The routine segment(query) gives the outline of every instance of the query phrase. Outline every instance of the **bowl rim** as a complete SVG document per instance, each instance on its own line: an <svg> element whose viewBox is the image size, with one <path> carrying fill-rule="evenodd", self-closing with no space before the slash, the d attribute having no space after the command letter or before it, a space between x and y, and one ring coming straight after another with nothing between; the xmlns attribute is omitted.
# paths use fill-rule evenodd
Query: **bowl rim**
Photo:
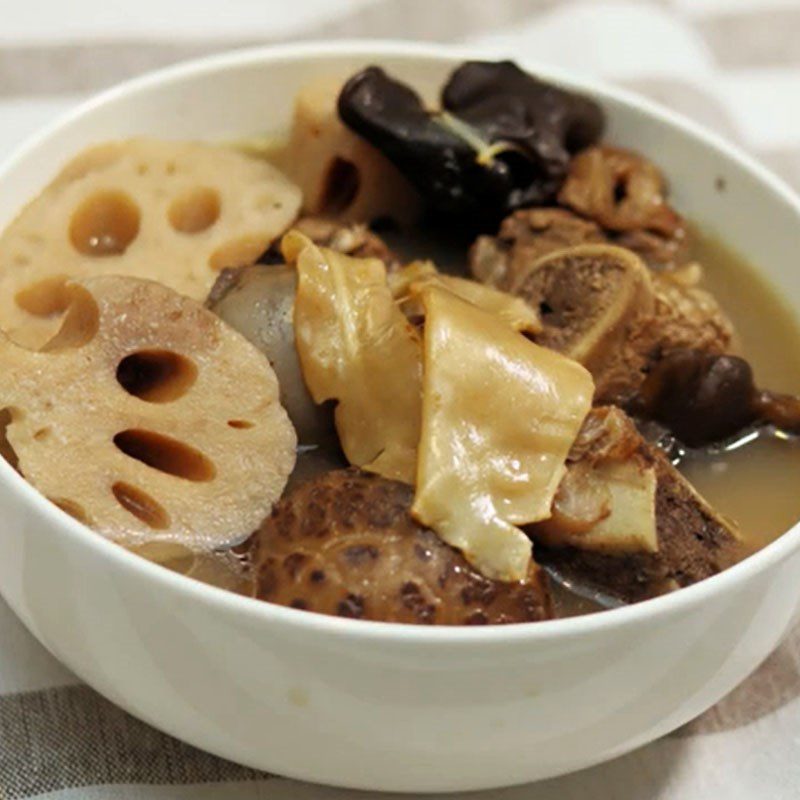
<svg viewBox="0 0 800 800"><path fill-rule="evenodd" d="M684 614L705 601L718 597L780 563L800 548L800 521L764 548L724 571L681 590L630 605L578 617L497 626L426 626L341 618L289 608L233 593L171 571L129 551L89 529L50 502L8 464L0 458L0 482L38 513L40 521L71 539L79 547L87 547L110 568L139 574L157 586L207 606L220 606L241 618L247 617L256 624L269 624L344 640L375 640L387 645L468 646L542 642L590 634L600 634L670 616ZM130 79L92 96L25 139L0 163L0 185L9 172L32 155L41 144L107 103L166 84L261 64L267 69L272 62L349 56L379 59L383 57L433 60L445 63L478 58L510 58L502 48L421 43L387 39L360 39L276 44L233 50L189 60ZM784 182L739 147L680 114L628 90L563 69L522 57L514 59L527 70L603 101L610 100L698 141L721 154L762 184L794 212L800 225L800 197Z"/></svg>

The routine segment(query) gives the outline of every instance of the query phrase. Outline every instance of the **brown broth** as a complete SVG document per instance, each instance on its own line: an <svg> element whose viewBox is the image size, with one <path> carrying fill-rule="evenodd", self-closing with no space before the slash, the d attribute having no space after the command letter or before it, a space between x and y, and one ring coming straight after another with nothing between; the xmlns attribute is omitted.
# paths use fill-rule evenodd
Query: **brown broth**
<svg viewBox="0 0 800 800"><path fill-rule="evenodd" d="M131 551L172 571L239 594L251 595L253 581L247 558L234 551L204 552L194 552L180 544L154 541L144 545L130 547Z"/></svg>
<svg viewBox="0 0 800 800"><path fill-rule="evenodd" d="M704 268L705 284L731 318L738 332L743 354L753 365L759 385L778 391L800 393L800 329L797 318L757 269L714 237L694 231L692 255Z"/></svg>
<svg viewBox="0 0 800 800"><path fill-rule="evenodd" d="M738 524L746 543L755 550L768 544L790 528L800 517L800 494L797 487L800 482L800 443L780 441L772 438L763 438L724 454L689 459L682 463L680 469L707 500L717 509Z"/></svg>
<svg viewBox="0 0 800 800"><path fill-rule="evenodd" d="M738 523L746 542L755 548L763 547L790 528L800 517L800 442L762 438L723 454L689 459L681 465L681 470L715 508ZM713 293L734 322L740 338L742 353L752 364L760 387L800 394L800 328L795 317L777 294L752 266L713 237L695 232L694 257L704 266L706 287Z"/></svg>

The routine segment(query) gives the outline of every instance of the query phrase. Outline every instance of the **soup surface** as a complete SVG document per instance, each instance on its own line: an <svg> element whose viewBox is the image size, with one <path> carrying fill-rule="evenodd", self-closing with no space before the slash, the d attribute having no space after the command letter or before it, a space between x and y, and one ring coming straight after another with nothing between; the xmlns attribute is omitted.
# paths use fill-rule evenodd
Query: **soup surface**
<svg viewBox="0 0 800 800"><path fill-rule="evenodd" d="M755 549L761 548L789 529L800 517L800 442L788 444L766 435L723 453L688 458L681 465L681 470L714 507L737 521L748 543ZM695 233L695 257L705 267L706 284L731 317L739 332L743 353L753 366L759 384L771 386L780 391L796 393L800 390L800 329L793 315L756 269L712 237Z"/></svg>

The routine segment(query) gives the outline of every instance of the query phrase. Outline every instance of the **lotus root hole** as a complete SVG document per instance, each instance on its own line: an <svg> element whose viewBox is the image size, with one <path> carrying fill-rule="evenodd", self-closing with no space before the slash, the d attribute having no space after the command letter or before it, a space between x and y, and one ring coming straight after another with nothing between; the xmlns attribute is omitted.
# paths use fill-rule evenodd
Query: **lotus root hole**
<svg viewBox="0 0 800 800"><path fill-rule="evenodd" d="M221 203L219 194L215 189L207 187L196 187L185 192L174 199L168 210L168 218L171 225L176 231L186 234L196 234L204 231L211 227L218 219L221 211Z"/></svg>
<svg viewBox="0 0 800 800"><path fill-rule="evenodd" d="M98 257L117 256L123 254L137 237L140 226L140 211L135 202L126 194L120 191L108 191L96 193L83 201L73 214L69 230L70 241L77 251L87 256Z"/></svg>
<svg viewBox="0 0 800 800"><path fill-rule="evenodd" d="M7 430L13 419L13 410L9 408L4 408L0 410L0 456L6 460L14 469L18 469L18 464L19 460L16 452L7 437Z"/></svg>
<svg viewBox="0 0 800 800"><path fill-rule="evenodd" d="M350 207L357 196L360 186L360 175L357 166L352 162L341 157L336 157L331 163L326 174L320 201L320 213L333 215L342 213Z"/></svg>
<svg viewBox="0 0 800 800"><path fill-rule="evenodd" d="M241 430L250 429L254 427L254 423L244 420L235 419L227 422L228 426L232 428Z"/></svg>
<svg viewBox="0 0 800 800"><path fill-rule="evenodd" d="M68 278L62 275L49 277L32 284L18 292L15 296L15 301L18 307L29 313L39 317L50 317L65 312L71 300L71 293L67 285Z"/></svg>
<svg viewBox="0 0 800 800"><path fill-rule="evenodd" d="M51 498L49 500L67 514L85 525L90 525L90 520L84 508L78 502L65 498Z"/></svg>
<svg viewBox="0 0 800 800"><path fill-rule="evenodd" d="M119 481L112 486L112 491L119 504L127 511L154 530L166 530L170 525L170 517L164 508L146 492L130 484Z"/></svg>
<svg viewBox="0 0 800 800"><path fill-rule="evenodd" d="M194 362L182 355L168 350L143 350L128 354L118 365L116 376L119 383L126 392L144 401L154 403L166 403L176 401L189 391L197 379L198 371Z"/></svg>
<svg viewBox="0 0 800 800"><path fill-rule="evenodd" d="M216 467L204 454L187 444L162 434L142 429L128 429L116 435L113 440L116 447L124 454L158 471L180 478L195 482L205 482L213 480L216 474Z"/></svg>
<svg viewBox="0 0 800 800"><path fill-rule="evenodd" d="M248 266L254 263L265 250L269 243L258 237L251 237L247 236L227 242L216 249L212 254L209 260L209 265L213 271L221 271L227 268L232 268Z"/></svg>

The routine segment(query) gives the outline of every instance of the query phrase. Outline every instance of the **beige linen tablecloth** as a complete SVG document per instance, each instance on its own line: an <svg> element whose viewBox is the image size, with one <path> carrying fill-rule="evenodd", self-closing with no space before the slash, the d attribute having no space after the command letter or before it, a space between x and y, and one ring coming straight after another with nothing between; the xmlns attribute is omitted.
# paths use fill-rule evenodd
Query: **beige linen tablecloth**
<svg viewBox="0 0 800 800"><path fill-rule="evenodd" d="M0 0L0 153L92 91L148 69L230 47L301 38L384 37L497 44L514 53L574 68L635 88L736 139L800 190L800 4L795 0L657 0L650 2L560 2L556 0L268 0L141 0L125 4L101 0ZM37 797L70 798L183 798L348 800L362 795L303 784L254 772L209 756L159 733L110 705L59 665L28 634L0 600L0 799ZM702 717L669 737L614 762L563 778L473 797L525 800L681 800L744 799L791 800L800 795L800 637L798 630L748 681Z"/></svg>

